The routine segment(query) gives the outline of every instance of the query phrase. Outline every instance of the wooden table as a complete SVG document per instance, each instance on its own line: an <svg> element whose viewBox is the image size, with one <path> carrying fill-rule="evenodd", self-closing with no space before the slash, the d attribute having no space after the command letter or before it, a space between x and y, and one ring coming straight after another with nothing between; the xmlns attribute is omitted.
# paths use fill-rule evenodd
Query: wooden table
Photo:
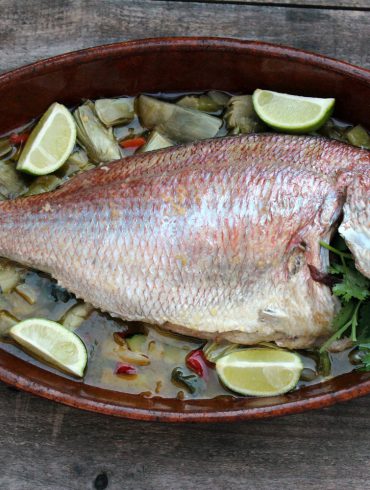
<svg viewBox="0 0 370 490"><path fill-rule="evenodd" d="M16 391L0 384L0 462L0 486L1 490L46 489L146 489L228 489L311 490L370 489L369 448L370 396L324 410L267 421L208 425L172 425L122 420L75 410ZM170 35L214 35L256 39L287 44L339 58L370 68L370 0L249 0L211 2L130 0L64 0L0 0L0 72L52 55L89 46L142 37Z"/></svg>

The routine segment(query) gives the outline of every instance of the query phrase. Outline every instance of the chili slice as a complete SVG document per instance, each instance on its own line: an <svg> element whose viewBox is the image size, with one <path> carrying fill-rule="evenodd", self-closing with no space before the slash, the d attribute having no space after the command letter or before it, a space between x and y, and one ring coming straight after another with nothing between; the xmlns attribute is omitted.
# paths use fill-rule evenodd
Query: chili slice
<svg viewBox="0 0 370 490"><path fill-rule="evenodd" d="M10 143L16 145L24 144L27 140L29 136L29 133L22 133L18 134L14 133L10 135L9 140Z"/></svg>
<svg viewBox="0 0 370 490"><path fill-rule="evenodd" d="M123 374L128 375L136 375L138 371L137 371L136 367L133 366L129 364L121 363L117 363L115 370L115 374L119 375Z"/></svg>
<svg viewBox="0 0 370 490"><path fill-rule="evenodd" d="M146 143L146 140L142 137L135 137L135 138L123 140L119 143L121 147L126 148L138 148L142 146Z"/></svg>
<svg viewBox="0 0 370 490"><path fill-rule="evenodd" d="M186 360L186 365L189 369L193 371L199 376L205 379L209 378L208 377L208 369L206 360L202 349L197 349L192 351L187 355Z"/></svg>

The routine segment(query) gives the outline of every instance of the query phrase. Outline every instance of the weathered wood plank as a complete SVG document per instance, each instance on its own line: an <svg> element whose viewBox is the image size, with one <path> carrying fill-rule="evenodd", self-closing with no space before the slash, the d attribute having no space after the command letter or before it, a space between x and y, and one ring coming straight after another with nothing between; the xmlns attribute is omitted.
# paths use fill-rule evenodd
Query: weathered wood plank
<svg viewBox="0 0 370 490"><path fill-rule="evenodd" d="M230 3L250 5L258 5L269 4L275 6L291 6L304 8L307 7L319 7L341 9L370 9L370 0L197 0L201 3ZM156 0L160 2L164 0ZM180 0L172 0L176 2Z"/></svg>
<svg viewBox="0 0 370 490"><path fill-rule="evenodd" d="M57 490L95 488L93 482L99 474L107 474L110 489L177 489L186 490L201 486L205 489L263 489L370 490L369 445L370 397L320 411L274 420L226 425L168 425L121 420L78 411L12 390L0 384L0 459L3 463L0 475L0 489L25 490L37 488ZM41 0L0 0L0 71L66 51L126 39L166 35L218 35L257 39L288 44L350 61L370 68L370 21L368 12L312 8L295 8L287 3L325 6L366 8L370 0L255 0L243 5L243 0L228 4L136 0L61 0L48 2ZM276 2L282 6L255 5Z"/></svg>
<svg viewBox="0 0 370 490"><path fill-rule="evenodd" d="M0 475L0 488L15 490L34 489L77 490L94 488L93 482L99 473L106 472L109 482L109 490L192 489L196 488L244 490L248 488L255 490L305 490L363 490L370 489L368 460L370 432L369 416L370 410L370 398L361 399L329 409L274 420L233 424L191 425L170 425L128 421L82 412L14 391L0 384L0 409L2 424L0 436L0 459L3 463Z"/></svg>
<svg viewBox="0 0 370 490"><path fill-rule="evenodd" d="M370 16L368 12L299 8L189 2L175 2L140 0L133 2L129 0L88 0L48 2L34 0L26 4L21 0L0 0L0 43L1 49L0 72L42 58L80 48L127 39L155 36L176 35L215 35L254 39L291 45L339 58L370 68Z"/></svg>

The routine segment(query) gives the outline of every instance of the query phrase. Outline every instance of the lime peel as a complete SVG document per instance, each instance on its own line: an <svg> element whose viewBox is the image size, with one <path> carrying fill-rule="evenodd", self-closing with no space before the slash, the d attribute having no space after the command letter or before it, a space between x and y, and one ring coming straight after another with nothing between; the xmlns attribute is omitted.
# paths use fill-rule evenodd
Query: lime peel
<svg viewBox="0 0 370 490"><path fill-rule="evenodd" d="M9 329L9 335L29 352L35 355L56 367L66 372L75 376L82 377L87 363L87 353L85 345L78 336L59 323L45 319L39 318L31 318L18 323Z"/></svg>
<svg viewBox="0 0 370 490"><path fill-rule="evenodd" d="M334 108L335 98L320 98L306 97L258 89L253 94L252 100L254 108L259 117L268 125L277 130L295 133L305 133L315 131L321 127L329 118Z"/></svg>
<svg viewBox="0 0 370 490"><path fill-rule="evenodd" d="M70 155L74 147L76 140L76 127L73 117L67 108L63 105L58 103L53 103L44 114L31 133L20 156L17 166L17 169L33 175L44 175L52 173L63 165Z"/></svg>
<svg viewBox="0 0 370 490"><path fill-rule="evenodd" d="M231 390L244 395L257 396L276 396L287 392L293 389L298 383L303 366L301 359L297 354L281 350L262 348L251 348L235 351L219 359L216 363L216 370L222 382Z"/></svg>

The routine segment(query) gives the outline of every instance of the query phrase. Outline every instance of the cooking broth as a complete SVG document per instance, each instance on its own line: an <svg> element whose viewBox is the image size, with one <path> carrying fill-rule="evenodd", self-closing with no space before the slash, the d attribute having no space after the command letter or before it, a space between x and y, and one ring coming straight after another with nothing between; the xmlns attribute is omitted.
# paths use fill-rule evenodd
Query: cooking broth
<svg viewBox="0 0 370 490"><path fill-rule="evenodd" d="M152 396L191 398L209 398L232 393L221 385L214 369L209 368L209 377L204 389L192 394L172 383L170 374L174 368L185 365L186 355L191 351L205 344L200 340L162 332L156 327L134 324L133 330L148 332L144 350L150 358L150 364L146 366L137 366L138 373L135 377L115 374L116 365L121 361L122 350L114 340L114 333L121 332L128 323L112 318L108 315L94 310L75 332L81 337L87 348L89 360L83 383L122 392ZM24 281L38 291L38 301L32 306L16 292L0 295L0 306L6 311L11 311L20 321L32 317L42 317L57 321L61 320L64 314L78 302L72 297L65 302L51 294L56 283L40 273L29 271ZM338 353L330 353L331 371L328 376L317 376L313 381L300 381L298 387L313 384L352 371L353 367L348 358L349 349ZM70 377L39 361L30 356L8 339L3 339L0 348L23 359L64 376ZM311 357L300 352L305 368L316 370L315 363Z"/></svg>

